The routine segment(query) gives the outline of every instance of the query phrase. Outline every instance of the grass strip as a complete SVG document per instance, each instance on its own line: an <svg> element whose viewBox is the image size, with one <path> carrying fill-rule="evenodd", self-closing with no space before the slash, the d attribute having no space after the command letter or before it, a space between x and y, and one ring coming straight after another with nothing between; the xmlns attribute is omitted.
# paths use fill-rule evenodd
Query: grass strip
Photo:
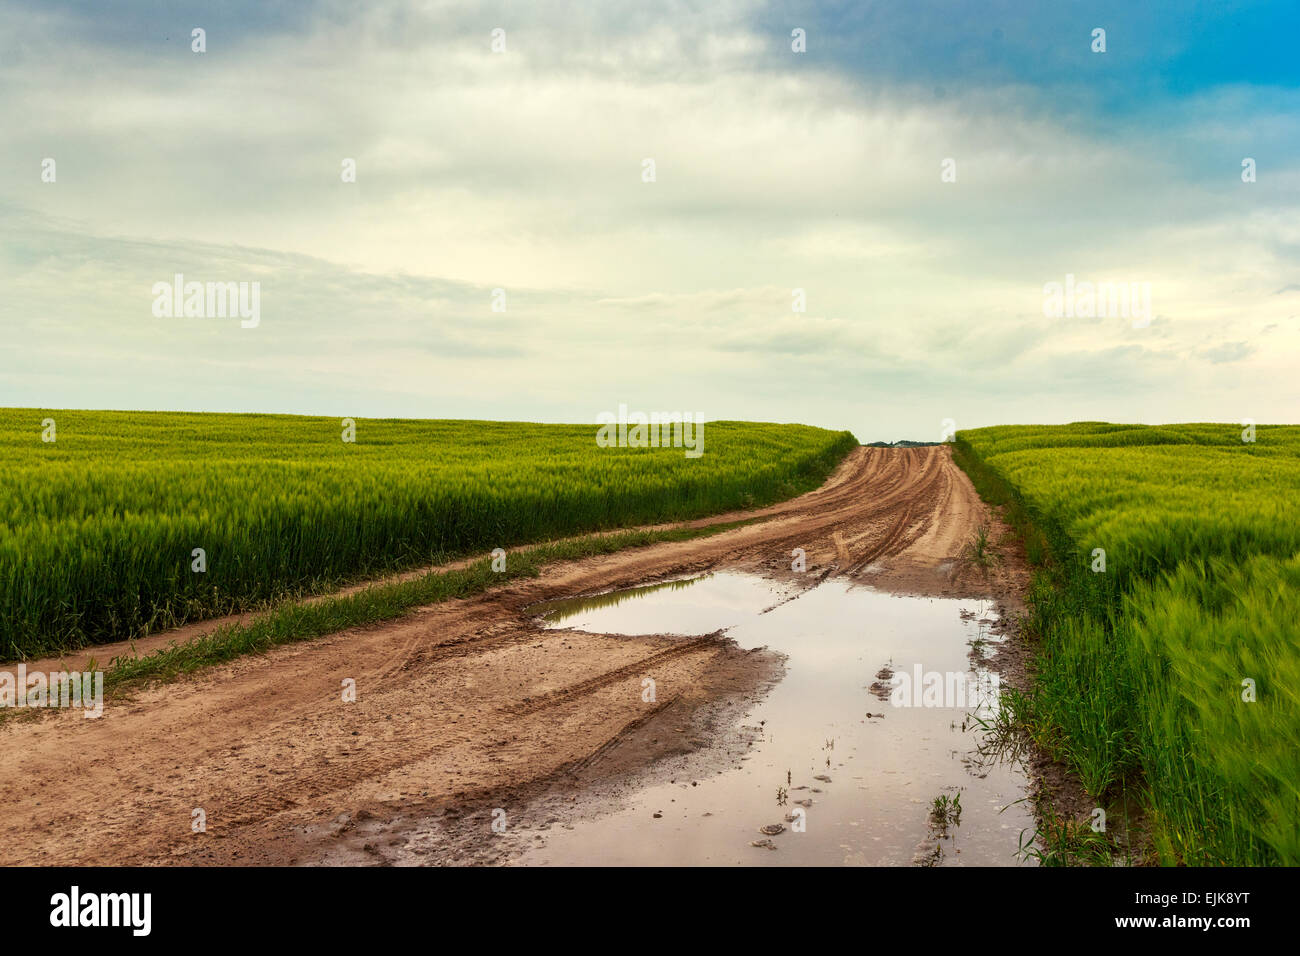
<svg viewBox="0 0 1300 956"><path fill-rule="evenodd" d="M105 692L169 680L249 654L262 653L278 646L309 640L355 627L377 624L404 616L414 608L471 596L522 578L538 576L546 564L595 556L661 543L686 541L711 536L763 520L754 518L697 528L641 530L579 538L537 546L507 554L505 571L493 571L490 557L463 568L429 572L420 577L400 582L379 583L349 595L328 598L311 603L287 602L247 622L222 625L210 633L139 658L113 657L105 673Z"/></svg>

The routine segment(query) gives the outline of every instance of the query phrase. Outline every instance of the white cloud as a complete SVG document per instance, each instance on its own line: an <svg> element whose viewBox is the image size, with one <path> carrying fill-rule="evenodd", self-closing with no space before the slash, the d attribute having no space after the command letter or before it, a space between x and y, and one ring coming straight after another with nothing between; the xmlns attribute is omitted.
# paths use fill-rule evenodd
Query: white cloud
<svg viewBox="0 0 1300 956"><path fill-rule="evenodd" d="M1183 166L1179 142L1236 155L1241 98L1205 98L1172 129L1095 128L1076 112L1044 112L1039 98L1018 87L970 88L936 99L925 85L880 86L814 66L785 70L786 46L748 25L752 4L673 5L655 15L609 7L531 5L498 24L466 5L437 3L403 14L393 5L339 6L306 29L212 37L203 57L174 42L146 58L70 36L53 13L27 24L24 54L0 67L0 112L11 118L0 146L0 199L10 208L3 260L6 329L32 343L20 357L9 349L0 399L10 404L157 405L231 407L310 410L309 400L387 414L586 417L628 396L664 407L705 407L713 414L849 425L869 440L892 421L927 435L948 391L1001 396L989 414L1101 418L1097 394L1159 396L1142 414L1187 419L1196 398L1241 388L1240 371L1253 368L1258 405L1279 400L1266 375L1294 357L1300 334L1282 289L1300 275L1300 176L1274 159L1260 183L1244 186L1229 162L1221 184ZM218 328L158 327L138 297L180 267L220 279L263 277L265 322L256 339ZM1150 281L1159 321L1142 331L1121 320L1044 321L1041 286L1070 272L1095 281ZM57 157L58 183L39 182L41 157ZM506 26L508 54L490 53L488 32ZM508 290L505 316L486 308L494 287ZM357 160L358 182L339 182L342 158ZM940 160L956 159L957 183L940 182ZM1254 350L1250 338L1271 323L1270 350ZM794 287L807 291L808 313L790 312ZM656 159L657 182L640 181L644 157ZM1198 369L1180 377L1171 356Z"/></svg>

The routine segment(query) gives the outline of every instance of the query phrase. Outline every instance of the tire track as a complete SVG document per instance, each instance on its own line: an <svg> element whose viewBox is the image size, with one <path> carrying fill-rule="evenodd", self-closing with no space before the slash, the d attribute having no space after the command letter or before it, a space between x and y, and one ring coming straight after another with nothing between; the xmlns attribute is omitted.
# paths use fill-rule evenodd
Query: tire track
<svg viewBox="0 0 1300 956"><path fill-rule="evenodd" d="M636 662L592 678L543 695L498 708L499 712L519 716L530 715L543 710L569 703L583 696L589 695L611 685L639 675L645 675L648 669L686 655L705 649L716 651L722 643L722 631L681 643Z"/></svg>

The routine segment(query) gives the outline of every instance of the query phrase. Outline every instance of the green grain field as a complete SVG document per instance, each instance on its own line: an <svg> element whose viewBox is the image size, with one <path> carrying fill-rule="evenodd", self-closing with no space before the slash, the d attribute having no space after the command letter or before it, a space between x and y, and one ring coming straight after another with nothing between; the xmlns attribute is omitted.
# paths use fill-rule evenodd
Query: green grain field
<svg viewBox="0 0 1300 956"><path fill-rule="evenodd" d="M1140 800L1150 843L1161 862L1179 864L1300 864L1300 426L1259 426L1251 440L1242 426L1223 424L1148 426L1078 423L1066 426L1004 426L960 432L953 452L987 499L1004 504L1039 569L1030 597L1032 626L1043 638L1039 679L1024 716L1036 735L1074 768L1101 807L1125 794Z"/></svg>
<svg viewBox="0 0 1300 956"><path fill-rule="evenodd" d="M796 425L708 422L703 456L688 459L681 448L598 448L595 426L435 420L356 420L355 442L345 442L340 419L271 415L159 413L3 409L0 420L0 658L17 659L136 636L178 624L324 590L348 581L464 555L570 535L648 523L693 518L791 497L818 485L856 442L851 434ZM206 570L194 571L194 549L204 550ZM42 425L54 419L53 442Z"/></svg>

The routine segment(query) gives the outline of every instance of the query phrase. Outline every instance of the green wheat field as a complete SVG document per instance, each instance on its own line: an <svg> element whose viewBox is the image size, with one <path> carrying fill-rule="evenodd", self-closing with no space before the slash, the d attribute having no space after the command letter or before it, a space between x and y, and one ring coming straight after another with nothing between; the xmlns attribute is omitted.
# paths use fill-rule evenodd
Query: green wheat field
<svg viewBox="0 0 1300 956"><path fill-rule="evenodd" d="M1098 801L1135 795L1145 811L1144 825L1161 862L1181 864L1300 864L1300 426L1259 426L1250 442L1241 426L1218 424L1149 426L1078 423L1066 426L1005 426L960 432L953 452L986 498L1006 504L1038 571L1030 596L1032 627L1043 639L1036 693L1023 702L1024 718L1049 749L1071 765Z"/></svg>
<svg viewBox="0 0 1300 956"><path fill-rule="evenodd" d="M0 658L15 659L122 639L295 596L324 591L353 579L573 534L708 515L783 499L818 486L856 441L851 434L797 425L708 422L703 456L688 460L680 448L599 448L595 426L436 420L355 420L355 442L345 442L340 419L275 415L156 413L3 409L0 420ZM194 549L203 549L206 570L194 572ZM55 421L53 441L43 441L45 418Z"/></svg>

